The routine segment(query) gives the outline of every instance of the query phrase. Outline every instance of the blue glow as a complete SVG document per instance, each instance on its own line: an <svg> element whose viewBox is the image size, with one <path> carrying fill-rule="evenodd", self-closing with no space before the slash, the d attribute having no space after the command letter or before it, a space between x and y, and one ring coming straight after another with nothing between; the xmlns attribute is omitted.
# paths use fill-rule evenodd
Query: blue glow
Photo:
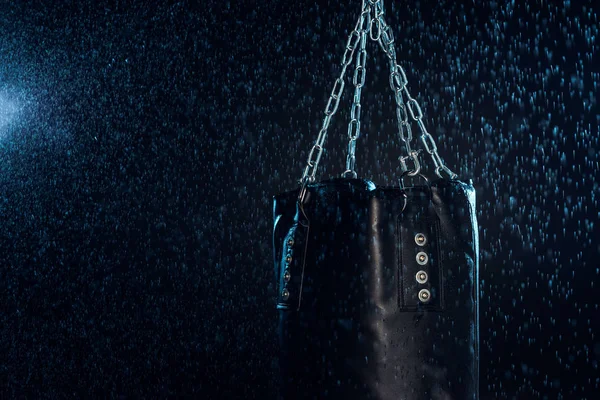
<svg viewBox="0 0 600 400"><path fill-rule="evenodd" d="M10 97L13 97L0 91L0 139L4 136L10 126L16 119L20 110L18 102Z"/></svg>

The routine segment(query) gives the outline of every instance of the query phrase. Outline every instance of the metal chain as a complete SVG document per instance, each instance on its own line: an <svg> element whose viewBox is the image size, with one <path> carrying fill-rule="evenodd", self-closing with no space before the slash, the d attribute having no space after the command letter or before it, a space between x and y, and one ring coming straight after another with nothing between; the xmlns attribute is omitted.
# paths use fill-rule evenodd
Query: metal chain
<svg viewBox="0 0 600 400"><path fill-rule="evenodd" d="M346 165L346 170L341 177L346 177L351 176L356 179L357 174L354 170L355 164L355 158L356 142L360 135L361 93L365 83L366 71L366 53L367 32L370 28L372 22L370 13L372 7L369 5L361 12L360 41L360 49L356 56L356 65L353 78L353 84L355 88L351 112L351 119L348 125L348 139L349 137Z"/></svg>
<svg viewBox="0 0 600 400"><path fill-rule="evenodd" d="M399 104L403 103L402 94L402 90L407 98L406 106L413 120L417 122L421 132L420 138L426 150L431 156L435 166L435 172L440 178L444 178L442 172L448 173L449 178L454 180L458 176L445 165L437 152L437 147L433 138L426 128L422 120L423 115L419 104L416 99L412 98L408 89L408 81L404 69L396 62L395 51L393 48L393 36L391 36L391 30L385 21L381 0L379 0L376 6L379 10L377 13L379 22L378 24L382 33L379 37L379 43L390 60L390 84L395 93L395 97L397 105L397 115L400 113L398 117L400 136L407 146L408 156L401 159L403 168L406 172L407 168L405 161L410 158L414 163L415 167L409 175L416 175L420 169L420 165L418 161L418 153L410 149L409 141L413 138L408 124L404 104L401 108ZM408 127L409 137L403 137L402 126Z"/></svg>
<svg viewBox="0 0 600 400"><path fill-rule="evenodd" d="M331 119L336 112L342 95L345 84L344 78L347 68L351 63L353 58L354 52L360 39L360 32L363 31L365 10L369 9L368 1L363 0L362 10L354 29L350 34L347 40L346 47L342 60L342 69L339 77L335 82L325 110L325 115L322 127L315 143L310 151L305 169L299 183L304 185L308 182L314 182L316 172L323 150L323 145L327 135L327 130L330 124Z"/></svg>
<svg viewBox="0 0 600 400"><path fill-rule="evenodd" d="M342 70L339 77L335 82L325 110L325 118L317 139L310 152L304 172L299 182L302 186L299 197L302 202L306 191L306 185L315 181L315 175L323 150L323 146L331 119L337 110L345 84L344 77L359 42L361 47L356 56L356 66L353 79L355 90L351 113L351 120L348 127L348 135L349 139L346 169L342 176L347 177L349 173L354 179L358 176L354 170L356 141L360 135L360 97L365 81L366 67L366 35L368 30L370 39L379 43L389 60L390 72L390 86L394 92L399 134L406 147L408 155L400 159L404 171L409 171L406 161L411 160L414 165L409 174L414 175L418 174L421 168L418 159L419 152L411 148L412 133L408 119L408 112L419 127L421 132L420 139L433 160L436 174L443 179L442 172L446 173L452 180L458 177L448 168L438 154L436 144L432 136L428 132L422 120L423 114L418 102L411 96L407 87L408 83L404 69L397 63L392 30L384 20L383 0L363 0L360 15L354 29L349 35L342 61ZM370 14L373 9L375 14L373 19ZM406 97L406 104L403 99L402 91Z"/></svg>
<svg viewBox="0 0 600 400"><path fill-rule="evenodd" d="M384 27L381 31L378 42L381 47L388 58L390 75L389 81L396 103L396 112L398 131L399 136L406 148L407 155L400 158L401 166L403 171L412 171L408 174L412 176L419 174L421 168L418 158L419 152L411 149L412 131L408 118L408 113L402 97L402 91L407 82L407 78L402 68L396 63L396 54L394 46L394 38L392 30L385 22L383 18L383 9L378 14L380 21L379 25ZM407 165L406 160L412 161L414 166L410 170Z"/></svg>

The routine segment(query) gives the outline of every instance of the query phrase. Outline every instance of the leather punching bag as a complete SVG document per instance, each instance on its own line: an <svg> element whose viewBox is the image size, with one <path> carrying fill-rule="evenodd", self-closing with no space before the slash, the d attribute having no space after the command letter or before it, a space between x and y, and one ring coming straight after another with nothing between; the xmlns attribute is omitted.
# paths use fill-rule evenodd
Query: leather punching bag
<svg viewBox="0 0 600 400"><path fill-rule="evenodd" d="M336 81L327 104L323 126L311 151L298 189L274 195L273 251L277 293L280 388L280 399L391 400L478 400L479 340L478 300L479 296L478 231L475 208L475 191L471 182L465 183L444 165L433 139L424 126L420 106L409 94L405 71L396 62L392 31L385 22L382 0L363 0L360 16L347 42L341 75ZM378 43L387 55L390 67L390 85L394 92L400 138L406 147L408 155L400 158L403 171L398 186L379 186L368 180L359 179L354 169L356 144L360 134L360 97L364 84L367 36ZM344 75L357 49L353 80L355 90L348 128L349 143L346 170L341 177L317 182L315 177L331 117L335 114L344 86ZM419 126L423 145L435 164L436 181L431 181L421 174L419 152L412 149L408 114ZM404 176L423 177L426 184L405 187Z"/></svg>

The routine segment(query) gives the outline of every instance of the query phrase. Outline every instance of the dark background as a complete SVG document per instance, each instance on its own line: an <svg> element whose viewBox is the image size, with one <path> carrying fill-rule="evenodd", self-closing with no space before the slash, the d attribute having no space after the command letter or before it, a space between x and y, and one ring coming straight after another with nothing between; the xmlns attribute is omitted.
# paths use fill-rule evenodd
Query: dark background
<svg viewBox="0 0 600 400"><path fill-rule="evenodd" d="M206 1L200 2L0 2L0 398L181 397L212 399L273 399L276 380L276 319L271 243L273 194L294 188L321 124L326 101L336 78L347 37L358 15L360 1L264 1L258 2ZM481 399L596 399L600 394L599 281L599 116L597 100L600 78L598 2L594 1L386 1L386 17L395 34L398 56L408 75L411 93L422 105L426 123L449 167L477 187L481 254ZM357 165L358 175L381 184L397 184L400 151L384 54L370 41ZM322 179L342 173L351 95L348 84L328 137L318 176ZM431 174L431 159L421 158Z"/></svg>

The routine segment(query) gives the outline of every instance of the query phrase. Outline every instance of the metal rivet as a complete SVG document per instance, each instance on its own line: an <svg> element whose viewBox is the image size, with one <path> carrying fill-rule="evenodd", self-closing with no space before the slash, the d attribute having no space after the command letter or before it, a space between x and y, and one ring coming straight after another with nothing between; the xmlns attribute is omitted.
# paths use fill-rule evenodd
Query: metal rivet
<svg viewBox="0 0 600 400"><path fill-rule="evenodd" d="M422 271L417 272L416 277L417 282L423 284L427 282L428 277L426 272L421 270Z"/></svg>
<svg viewBox="0 0 600 400"><path fill-rule="evenodd" d="M421 289L418 295L420 301L425 303L429 301L431 297L429 290L425 289Z"/></svg>
<svg viewBox="0 0 600 400"><path fill-rule="evenodd" d="M285 270L283 278L285 282L289 282L291 278L291 275L289 271L287 270Z"/></svg>
<svg viewBox="0 0 600 400"><path fill-rule="evenodd" d="M423 252L419 252L416 257L417 262L419 265L423 265L427 264L428 260L428 258L427 254Z"/></svg>
<svg viewBox="0 0 600 400"><path fill-rule="evenodd" d="M293 238L289 238L287 242L287 245L291 247L292 245L293 247L294 242Z"/></svg>
<svg viewBox="0 0 600 400"><path fill-rule="evenodd" d="M286 258L286 263L289 264L291 263L292 259L292 258L289 254Z"/></svg>
<svg viewBox="0 0 600 400"><path fill-rule="evenodd" d="M415 240L416 244L420 246L424 246L425 245L427 240L424 234L420 233L417 233L415 236Z"/></svg>
<svg viewBox="0 0 600 400"><path fill-rule="evenodd" d="M282 294L281 294L284 301L288 299L290 295L289 291L287 289L283 289Z"/></svg>

